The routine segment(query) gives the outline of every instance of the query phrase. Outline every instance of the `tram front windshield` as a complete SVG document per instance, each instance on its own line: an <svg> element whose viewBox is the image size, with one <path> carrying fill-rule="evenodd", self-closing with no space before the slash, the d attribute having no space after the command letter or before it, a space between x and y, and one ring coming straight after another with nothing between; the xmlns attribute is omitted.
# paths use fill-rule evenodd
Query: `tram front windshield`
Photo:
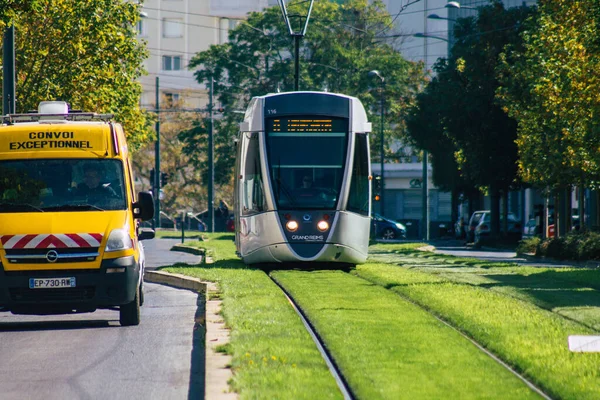
<svg viewBox="0 0 600 400"><path fill-rule="evenodd" d="M348 137L348 120L343 118L299 117L295 116L270 119L266 120L267 155L277 209L335 209L340 192L343 179Z"/></svg>

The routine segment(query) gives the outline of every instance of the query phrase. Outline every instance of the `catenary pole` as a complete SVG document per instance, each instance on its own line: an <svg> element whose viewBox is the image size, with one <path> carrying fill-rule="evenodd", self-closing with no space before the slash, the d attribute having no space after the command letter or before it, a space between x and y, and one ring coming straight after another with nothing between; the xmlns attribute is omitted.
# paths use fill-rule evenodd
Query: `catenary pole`
<svg viewBox="0 0 600 400"><path fill-rule="evenodd" d="M3 114L16 113L15 107L16 103L15 98L15 58L14 35L14 23L5 29L3 40Z"/></svg>
<svg viewBox="0 0 600 400"><path fill-rule="evenodd" d="M212 76L210 80L209 97L209 119L208 142L208 173L209 177L208 188L208 229L210 232L214 232L214 160L213 115L213 102L214 80Z"/></svg>
<svg viewBox="0 0 600 400"><path fill-rule="evenodd" d="M156 93L156 112L157 118L155 126L156 133L155 152L155 170L153 186L154 186L155 214L155 219L154 224L155 228L160 228L160 102L159 79L158 75L155 80L156 84Z"/></svg>

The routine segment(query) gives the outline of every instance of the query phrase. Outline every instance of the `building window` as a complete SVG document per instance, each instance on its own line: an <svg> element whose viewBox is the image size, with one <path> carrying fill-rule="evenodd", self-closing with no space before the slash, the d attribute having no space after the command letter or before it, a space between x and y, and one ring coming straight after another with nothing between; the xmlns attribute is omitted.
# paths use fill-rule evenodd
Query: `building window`
<svg viewBox="0 0 600 400"><path fill-rule="evenodd" d="M162 70L167 71L177 71L182 69L181 60L181 56L162 56Z"/></svg>
<svg viewBox="0 0 600 400"><path fill-rule="evenodd" d="M181 19L169 19L165 18L163 21L163 37L168 38L178 38L183 37L183 25Z"/></svg>
<svg viewBox="0 0 600 400"><path fill-rule="evenodd" d="M179 93L165 92L164 93L165 100L166 106L167 108L171 108L175 106L179 102L180 98L180 97Z"/></svg>
<svg viewBox="0 0 600 400"><path fill-rule="evenodd" d="M141 18L137 23L136 28L139 36L143 36L146 34L144 20Z"/></svg>

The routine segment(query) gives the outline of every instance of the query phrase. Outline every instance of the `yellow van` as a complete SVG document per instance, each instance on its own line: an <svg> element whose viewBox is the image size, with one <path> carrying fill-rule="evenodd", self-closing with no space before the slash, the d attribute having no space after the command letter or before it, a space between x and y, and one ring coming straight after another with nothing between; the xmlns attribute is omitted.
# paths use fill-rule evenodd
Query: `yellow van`
<svg viewBox="0 0 600 400"><path fill-rule="evenodd" d="M0 311L9 311L15 314L62 314L76 312L92 312L99 308L119 307L121 325L138 325L140 321L140 306L143 301L143 285L144 255L140 240L154 237L154 230L138 231L139 221L151 219L154 213L152 194L143 192L135 196L131 160L122 126L112 121L112 115L70 111L66 102L41 102L36 113L7 115L2 117L0 128Z"/></svg>

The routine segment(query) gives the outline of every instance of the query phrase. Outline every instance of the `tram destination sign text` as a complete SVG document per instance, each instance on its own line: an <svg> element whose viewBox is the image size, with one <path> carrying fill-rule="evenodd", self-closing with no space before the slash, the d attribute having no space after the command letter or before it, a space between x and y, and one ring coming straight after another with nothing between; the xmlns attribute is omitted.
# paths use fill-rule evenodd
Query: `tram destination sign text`
<svg viewBox="0 0 600 400"><path fill-rule="evenodd" d="M347 130L347 120L343 118L303 117L293 117L277 118L267 119L267 132L319 132L323 133L334 132L343 132Z"/></svg>

